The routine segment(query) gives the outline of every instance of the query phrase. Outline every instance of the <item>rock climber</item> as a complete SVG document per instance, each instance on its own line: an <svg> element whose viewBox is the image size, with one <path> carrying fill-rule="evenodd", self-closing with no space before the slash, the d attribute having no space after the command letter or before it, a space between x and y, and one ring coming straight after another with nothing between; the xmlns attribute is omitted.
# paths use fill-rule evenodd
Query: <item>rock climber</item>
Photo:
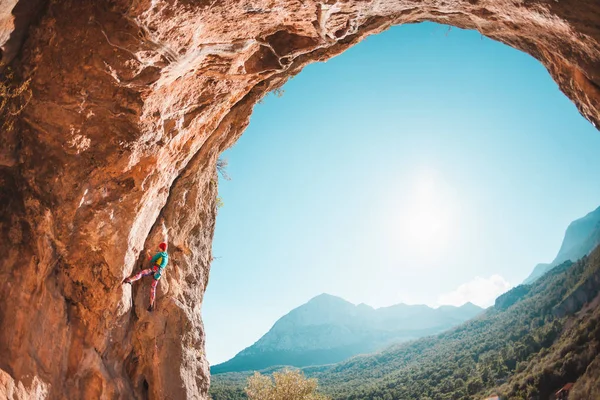
<svg viewBox="0 0 600 400"><path fill-rule="evenodd" d="M127 278L122 282L130 284L140 279L141 278L149 275L153 275L153 280L150 291L150 304L147 311L152 312L154 309L154 305L156 289L158 282L162 275L163 271L167 264L168 260L167 243L163 242L158 245L159 250L153 257L148 254L148 258L150 262L151 267L143 270L132 276Z"/></svg>

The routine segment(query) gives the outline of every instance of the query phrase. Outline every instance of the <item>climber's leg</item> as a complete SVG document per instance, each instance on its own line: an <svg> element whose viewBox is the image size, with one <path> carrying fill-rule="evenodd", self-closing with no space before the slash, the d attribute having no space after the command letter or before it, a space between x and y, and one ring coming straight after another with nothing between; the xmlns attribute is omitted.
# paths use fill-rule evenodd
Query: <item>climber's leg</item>
<svg viewBox="0 0 600 400"><path fill-rule="evenodd" d="M159 281L155 279L154 278L151 285L150 294L150 305L148 309L150 311L152 311L154 308L154 304L156 292L156 288L158 284Z"/></svg>
<svg viewBox="0 0 600 400"><path fill-rule="evenodd" d="M147 276L153 273L153 271L151 268L147 268L130 277L125 279L124 282L125 283L131 283L138 280L142 277Z"/></svg>

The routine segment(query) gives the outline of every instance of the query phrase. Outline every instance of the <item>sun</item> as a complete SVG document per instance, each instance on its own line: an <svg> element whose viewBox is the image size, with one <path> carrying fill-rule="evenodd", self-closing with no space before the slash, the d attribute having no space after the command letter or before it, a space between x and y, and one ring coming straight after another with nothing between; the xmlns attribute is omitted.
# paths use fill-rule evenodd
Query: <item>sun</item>
<svg viewBox="0 0 600 400"><path fill-rule="evenodd" d="M444 217L438 209L429 209L423 206L423 209L416 210L409 218L407 222L407 229L412 236L414 241L423 244L433 244L439 241L443 237L445 225L444 221Z"/></svg>
<svg viewBox="0 0 600 400"><path fill-rule="evenodd" d="M444 247L449 242L453 216L453 207L448 195L445 193L444 186L434 174L423 174L416 179L416 183L407 196L408 200L403 211L404 217L402 223L403 238L410 245L430 251Z"/></svg>

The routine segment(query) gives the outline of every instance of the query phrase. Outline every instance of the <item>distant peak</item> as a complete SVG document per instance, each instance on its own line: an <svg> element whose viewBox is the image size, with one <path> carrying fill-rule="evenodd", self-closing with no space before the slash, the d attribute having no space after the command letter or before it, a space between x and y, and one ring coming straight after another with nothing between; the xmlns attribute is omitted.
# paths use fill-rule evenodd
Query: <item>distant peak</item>
<svg viewBox="0 0 600 400"><path fill-rule="evenodd" d="M309 301L317 300L336 299L340 299L340 297L334 296L327 293L322 293L314 297L310 300Z"/></svg>
<svg viewBox="0 0 600 400"><path fill-rule="evenodd" d="M466 302L466 303L459 307L459 308L464 309L478 309L483 310L483 308L471 302Z"/></svg>
<svg viewBox="0 0 600 400"><path fill-rule="evenodd" d="M461 309L465 310L473 310L471 309L483 310L483 308L471 302L467 302L459 306L451 305L442 305L438 307L438 309L443 310Z"/></svg>
<svg viewBox="0 0 600 400"><path fill-rule="evenodd" d="M364 303L361 303L357 305L357 308L362 309L374 310L374 308L373 307L369 305Z"/></svg>
<svg viewBox="0 0 600 400"><path fill-rule="evenodd" d="M327 303L325 304L334 303L345 303L352 304L340 297L325 293L316 296L311 299L307 302L307 304L314 303Z"/></svg>

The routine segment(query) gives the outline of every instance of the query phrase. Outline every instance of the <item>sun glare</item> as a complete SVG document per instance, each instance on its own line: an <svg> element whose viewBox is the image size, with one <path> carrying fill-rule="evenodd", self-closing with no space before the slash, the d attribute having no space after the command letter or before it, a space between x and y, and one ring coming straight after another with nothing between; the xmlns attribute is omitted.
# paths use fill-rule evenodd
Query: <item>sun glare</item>
<svg viewBox="0 0 600 400"><path fill-rule="evenodd" d="M404 212L403 224L403 238L410 246L416 246L420 249L429 251L440 249L446 245L450 236L452 209L451 202L438 178L432 173L425 173L417 177L415 188L407 196L409 200Z"/></svg>
<svg viewBox="0 0 600 400"><path fill-rule="evenodd" d="M419 210L408 220L408 227L413 236L414 240L420 243L425 243L434 242L438 239L443 227L438 214L436 216L437 210Z"/></svg>

